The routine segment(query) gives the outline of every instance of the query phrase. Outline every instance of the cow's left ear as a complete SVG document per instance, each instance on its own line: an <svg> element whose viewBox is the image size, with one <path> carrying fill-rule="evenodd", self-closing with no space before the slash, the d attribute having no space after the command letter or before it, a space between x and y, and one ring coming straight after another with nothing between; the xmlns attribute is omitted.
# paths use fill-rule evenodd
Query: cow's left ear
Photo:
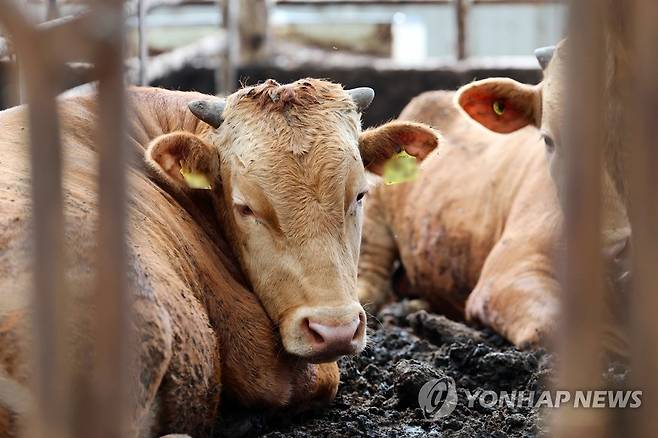
<svg viewBox="0 0 658 438"><path fill-rule="evenodd" d="M489 78L468 84L459 89L455 97L457 105L470 117L492 131L500 133L510 133L529 125L539 126L541 122L541 84L536 86L523 84L508 78Z"/></svg>
<svg viewBox="0 0 658 438"><path fill-rule="evenodd" d="M150 142L145 152L145 160L148 166L166 183L176 189L185 190L203 189L210 190L219 175L219 157L217 151L210 145L197 136L187 132L174 132L159 136Z"/></svg>
<svg viewBox="0 0 658 438"><path fill-rule="evenodd" d="M400 121L393 121L376 128L371 128L361 133L359 140L359 148L364 165L366 169L381 176L385 162L395 154L404 151L420 160L422 160L439 145L439 134L429 126L419 123Z"/></svg>

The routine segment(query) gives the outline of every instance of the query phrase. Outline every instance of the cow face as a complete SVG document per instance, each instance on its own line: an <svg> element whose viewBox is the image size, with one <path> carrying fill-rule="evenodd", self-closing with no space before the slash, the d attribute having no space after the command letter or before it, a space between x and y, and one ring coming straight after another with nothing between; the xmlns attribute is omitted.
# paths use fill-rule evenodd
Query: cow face
<svg viewBox="0 0 658 438"><path fill-rule="evenodd" d="M545 73L545 80L540 84L535 86L523 84L508 78L492 78L474 82L463 87L458 92L456 98L457 104L469 116L490 130L500 133L510 133L530 125L539 128L546 147L546 154L552 176L559 193L564 193L563 186L565 167L565 159L561 145L561 113L563 95L561 87L562 83L562 74L557 71L562 69L562 61L560 56L555 54L555 47L538 49L536 52L537 58Z"/></svg>
<svg viewBox="0 0 658 438"><path fill-rule="evenodd" d="M359 353L365 346L366 314L358 301L356 289L358 256L360 247L363 200L367 187L365 167L377 168L403 146L411 155L424 156L437 145L436 133L421 125L394 122L361 134L360 113L374 97L371 89L343 90L338 84L309 79L282 86L273 81L241 90L227 98L225 102L212 101L191 103L192 112L213 127L204 137L175 133L167 135L186 135L176 148L187 150L188 157L206 156L203 167L177 157L163 158L157 139L146 154L163 170L167 163L183 163L173 169L179 188L190 182L212 190L219 219L254 290L269 315L279 328L284 347L288 352L314 362L332 361L341 355Z"/></svg>
<svg viewBox="0 0 658 438"><path fill-rule="evenodd" d="M466 114L489 129L501 133L509 133L529 125L533 125L538 128L545 143L547 159L562 207L566 206L566 187L567 155L563 145L563 131L566 124L566 99L565 84L567 55L566 40L555 47L538 49L535 53L544 71L544 80L537 86L522 84L507 78L494 78L474 82L461 88L456 97L457 103ZM603 218L604 241L608 244L614 244L628 235L628 221L624 204L610 172L610 163L606 162L606 166L602 169Z"/></svg>

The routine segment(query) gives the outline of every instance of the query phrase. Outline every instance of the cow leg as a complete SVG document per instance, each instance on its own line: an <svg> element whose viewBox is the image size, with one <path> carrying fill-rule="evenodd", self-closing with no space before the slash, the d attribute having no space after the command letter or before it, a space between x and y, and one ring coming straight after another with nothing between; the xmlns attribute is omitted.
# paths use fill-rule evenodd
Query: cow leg
<svg viewBox="0 0 658 438"><path fill-rule="evenodd" d="M559 287L548 251L537 251L531 247L532 240L525 237L504 237L494 247L485 262L479 281L467 300L465 312L468 320L477 321L489 326L519 347L523 348L536 345L543 341L552 330L557 320L559 307Z"/></svg>
<svg viewBox="0 0 658 438"><path fill-rule="evenodd" d="M146 322L140 332L140 354L142 358L139 368L141 374L140 378L151 384L141 383L148 388L143 400L151 399L155 389L157 393L148 416L143 418L154 418L157 426L153 431L160 435L171 433L185 433L195 436L205 436L209 434L217 418L220 390L220 350L216 332L210 325L206 310L202 304L193 298L193 294L182 289L180 293L159 294L158 299L161 304L158 309L161 318L152 322L155 318L146 319L140 308L140 314ZM161 344L165 342L169 345L168 350Z"/></svg>
<svg viewBox="0 0 658 438"><path fill-rule="evenodd" d="M365 205L363 232L358 269L359 273L358 284L358 294L360 302L368 311L373 312L377 310L384 304L392 299L393 295L391 280L394 264L398 257L398 249L385 214L384 205L381 199L381 189L377 186L367 197Z"/></svg>
<svg viewBox="0 0 658 438"><path fill-rule="evenodd" d="M151 436L160 432L161 405L158 395L164 377L171 362L172 354L173 334L171 321L166 311L154 301L150 299L139 298L134 302L133 321L134 336L137 342L136 366L132 369L137 373L132 375L130 380L136 383L133 387L136 391L134 395L136 408L133 412L132 422L137 436Z"/></svg>

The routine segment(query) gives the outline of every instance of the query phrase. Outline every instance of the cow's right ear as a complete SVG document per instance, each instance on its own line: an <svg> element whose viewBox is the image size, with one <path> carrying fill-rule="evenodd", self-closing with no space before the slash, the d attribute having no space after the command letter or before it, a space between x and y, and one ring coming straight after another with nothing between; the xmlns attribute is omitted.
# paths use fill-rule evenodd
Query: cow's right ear
<svg viewBox="0 0 658 438"><path fill-rule="evenodd" d="M385 162L395 154L403 150L410 155L422 160L439 145L439 134L429 126L420 123L401 121L392 121L376 128L371 128L361 133L359 140L359 147L364 166L367 170L381 176Z"/></svg>
<svg viewBox="0 0 658 438"><path fill-rule="evenodd" d="M500 133L510 133L529 125L539 126L541 122L541 85L534 86L520 83L509 78L491 78L473 82L459 89L455 97L457 105L469 116L490 130Z"/></svg>
<svg viewBox="0 0 658 438"><path fill-rule="evenodd" d="M199 189L212 190L219 175L219 157L216 149L197 136L187 132L174 132L159 136L150 142L145 152L145 160L148 166L166 183L176 189L185 191Z"/></svg>

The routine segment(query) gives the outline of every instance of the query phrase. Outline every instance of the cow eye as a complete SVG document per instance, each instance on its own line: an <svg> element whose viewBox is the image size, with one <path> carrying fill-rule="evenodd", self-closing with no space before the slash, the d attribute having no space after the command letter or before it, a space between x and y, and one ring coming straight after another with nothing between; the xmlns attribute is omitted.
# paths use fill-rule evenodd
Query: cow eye
<svg viewBox="0 0 658 438"><path fill-rule="evenodd" d="M254 215L253 211L250 207L245 204L236 204L235 207L237 211L240 215L245 217L248 216L252 216Z"/></svg>
<svg viewBox="0 0 658 438"><path fill-rule="evenodd" d="M547 152L553 152L555 148L555 143L552 137L546 133L542 133L542 137L544 141L546 148Z"/></svg>
<svg viewBox="0 0 658 438"><path fill-rule="evenodd" d="M356 202L359 204L363 202L362 201L364 197L367 192L365 191L363 191L358 194L356 198Z"/></svg>

